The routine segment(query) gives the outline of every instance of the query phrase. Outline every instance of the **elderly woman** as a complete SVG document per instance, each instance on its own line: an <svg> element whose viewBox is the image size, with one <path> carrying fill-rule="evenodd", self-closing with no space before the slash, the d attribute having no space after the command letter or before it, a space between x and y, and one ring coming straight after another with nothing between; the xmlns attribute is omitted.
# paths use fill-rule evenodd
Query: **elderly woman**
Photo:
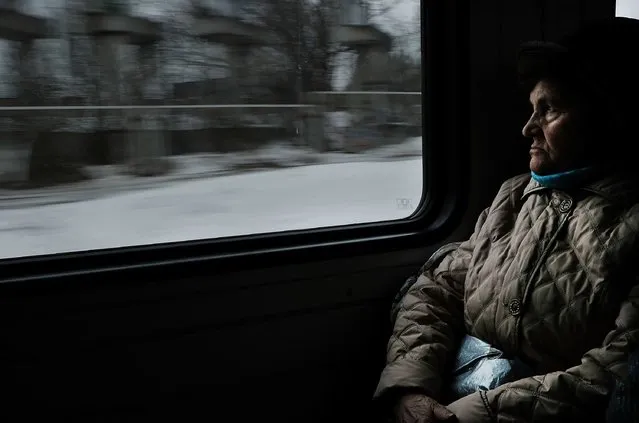
<svg viewBox="0 0 639 423"><path fill-rule="evenodd" d="M639 39L639 21L617 18L592 24L557 43L526 43L520 51L518 65L533 111L522 132L530 141L530 173L505 181L491 205L479 216L473 235L465 242L443 246L423 267L418 278L406 288L394 314L394 330L388 346L387 364L383 371L374 397L400 422L433 422L437 421L490 422L603 421L614 384L627 378L629 354L637 348L639 337L639 178L636 168L636 136L635 121L639 121L639 74L633 65ZM516 376L482 390L481 386L458 398L450 394L453 366L463 340L469 337L482 341L512 363L523 363ZM467 359L470 367L478 363Z"/></svg>

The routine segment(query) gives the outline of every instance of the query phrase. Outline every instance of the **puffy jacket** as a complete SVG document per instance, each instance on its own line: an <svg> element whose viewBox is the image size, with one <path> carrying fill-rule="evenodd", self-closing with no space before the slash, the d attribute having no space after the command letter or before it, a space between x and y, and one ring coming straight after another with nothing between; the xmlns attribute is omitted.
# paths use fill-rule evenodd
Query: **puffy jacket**
<svg viewBox="0 0 639 423"><path fill-rule="evenodd" d="M512 178L503 184L491 206L482 213L469 240L441 250L438 259L429 261L402 298L396 311L393 333L388 345L387 364L382 373L375 395L380 399L399 389L418 389L439 401L459 343L465 333L475 336L502 350L508 356L521 358L535 369L536 376L509 383L492 390L477 392L448 405L461 422L603 421L611 392L617 382L627 379L629 353L638 347L639 333L639 177L617 174L572 191L563 191L542 187L527 174Z"/></svg>

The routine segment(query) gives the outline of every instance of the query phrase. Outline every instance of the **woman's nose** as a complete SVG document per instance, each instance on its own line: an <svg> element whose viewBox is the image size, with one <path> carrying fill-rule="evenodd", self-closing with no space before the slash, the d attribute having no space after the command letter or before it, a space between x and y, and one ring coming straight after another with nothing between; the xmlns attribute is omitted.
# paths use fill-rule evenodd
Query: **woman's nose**
<svg viewBox="0 0 639 423"><path fill-rule="evenodd" d="M535 115L533 114L526 123L523 128L522 131L523 136L530 138L534 136L535 134L539 129L535 119L534 120Z"/></svg>

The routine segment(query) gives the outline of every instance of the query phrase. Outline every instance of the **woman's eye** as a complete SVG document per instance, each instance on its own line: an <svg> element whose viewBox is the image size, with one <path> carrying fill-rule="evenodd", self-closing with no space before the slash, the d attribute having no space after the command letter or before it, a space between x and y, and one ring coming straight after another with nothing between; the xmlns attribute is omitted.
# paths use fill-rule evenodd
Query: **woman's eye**
<svg viewBox="0 0 639 423"><path fill-rule="evenodd" d="M539 108L539 113L542 116L551 116L557 113L558 111L557 109L551 106L544 106Z"/></svg>

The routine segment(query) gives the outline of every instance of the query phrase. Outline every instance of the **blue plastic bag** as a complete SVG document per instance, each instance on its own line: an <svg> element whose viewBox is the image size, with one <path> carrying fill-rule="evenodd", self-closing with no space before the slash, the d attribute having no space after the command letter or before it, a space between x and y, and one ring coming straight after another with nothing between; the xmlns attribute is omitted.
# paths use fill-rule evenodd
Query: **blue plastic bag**
<svg viewBox="0 0 639 423"><path fill-rule="evenodd" d="M493 389L506 383L534 375L534 369L517 359L510 359L504 358L503 352L475 337L467 335L463 340L457 354L453 369L452 381L449 387L449 394L451 402L480 390L488 390Z"/></svg>

